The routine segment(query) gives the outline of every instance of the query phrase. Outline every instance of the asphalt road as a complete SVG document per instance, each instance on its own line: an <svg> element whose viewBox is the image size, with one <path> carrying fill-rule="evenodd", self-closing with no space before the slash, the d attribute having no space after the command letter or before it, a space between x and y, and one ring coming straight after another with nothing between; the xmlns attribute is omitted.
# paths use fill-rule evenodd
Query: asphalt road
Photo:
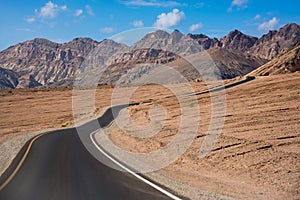
<svg viewBox="0 0 300 200"><path fill-rule="evenodd" d="M129 173L113 169L103 164L93 157L84 146L75 128L69 128L71 129L59 130L48 133L38 138L33 142L26 159L22 160L27 151L31 141L27 142L8 169L0 178L0 185L7 183L4 188L0 191L0 200L45 200L49 199L54 200L58 199L65 200L110 199L171 199L171 198L149 185ZM89 139L89 134L98 128L99 124L92 121L80 127L84 135ZM103 116L98 119L99 123L103 127L109 124L114 119L110 108ZM117 113L126 106L119 106L113 111ZM20 165L19 169L13 177L11 176ZM109 159L104 156L101 159ZM22 162L22 166L18 163ZM11 181L7 181L11 177Z"/></svg>
<svg viewBox="0 0 300 200"><path fill-rule="evenodd" d="M62 130L53 131L39 137L34 138L26 143L7 170L0 176L0 200L60 200L64 200L115 199L137 199L142 200L153 199L175 199L158 190L127 172L116 170L105 165L98 161L99 159L109 163L117 169L122 169L105 156L99 152L90 139L90 134L100 128L109 125L118 114L120 110L129 105L121 105L108 110L99 118L89 122L79 127ZM227 89L254 80L256 77L247 77L246 79L214 89L186 95L197 95ZM89 151L98 152L97 159L92 156ZM154 183L168 193L167 189ZM83 145L82 140L87 145ZM79 135L77 130L80 130Z"/></svg>

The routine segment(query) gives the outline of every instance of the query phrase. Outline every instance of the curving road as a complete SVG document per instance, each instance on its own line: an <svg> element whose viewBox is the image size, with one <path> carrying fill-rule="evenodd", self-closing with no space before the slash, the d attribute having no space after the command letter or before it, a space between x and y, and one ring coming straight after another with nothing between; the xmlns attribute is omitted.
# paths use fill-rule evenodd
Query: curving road
<svg viewBox="0 0 300 200"><path fill-rule="evenodd" d="M65 200L112 199L176 199L177 197L170 195L169 196L158 190L129 173L116 170L106 166L94 158L87 150L82 143L75 128L60 130L50 132L39 137L34 138L26 143L13 162L0 179L0 200L35 200L51 200L58 199ZM114 119L112 109L108 109L103 116L97 119L102 127L106 126ZM79 127L87 136L98 128L99 124L92 121ZM118 113L120 110L129 105L115 106L114 112ZM102 159L106 159L106 162L112 162L102 154ZM164 190L163 188L154 183L151 183ZM121 168L116 165L115 168Z"/></svg>
<svg viewBox="0 0 300 200"><path fill-rule="evenodd" d="M144 178L140 175L129 173L113 169L103 164L97 160L98 159L111 163L116 169L121 169L121 167L97 150L95 146L90 139L90 134L102 127L109 125L123 108L127 107L134 104L117 106L109 109L99 118L89 122L79 127L53 131L42 135L36 136L25 144L4 174L0 178L0 200L56 200L60 200L117 199L141 199L145 200L150 199L181 199L171 193L165 188ZM254 80L256 77L247 77L246 79L217 88L188 95L198 95L230 88ZM88 147L88 150L98 151L97 159L93 157L82 143L82 139ZM80 129L80 135L76 132Z"/></svg>

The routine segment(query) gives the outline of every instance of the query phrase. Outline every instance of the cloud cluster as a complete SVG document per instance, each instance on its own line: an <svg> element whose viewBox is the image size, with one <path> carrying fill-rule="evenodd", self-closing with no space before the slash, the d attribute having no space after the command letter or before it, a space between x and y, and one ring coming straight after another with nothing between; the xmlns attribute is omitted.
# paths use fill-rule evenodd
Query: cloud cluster
<svg viewBox="0 0 300 200"><path fill-rule="evenodd" d="M35 22L36 19L34 17L30 17L25 19L28 23L32 23Z"/></svg>
<svg viewBox="0 0 300 200"><path fill-rule="evenodd" d="M84 10L82 9L78 9L73 11L69 9L66 5L59 5L50 1L43 6L39 9L35 9L34 12L34 16L32 17L25 18L25 21L29 23L32 23L38 20L42 22L47 22L47 20L56 18L59 13L67 12L68 11L69 13L73 13L74 16L77 17L83 14L84 12ZM90 15L94 16L95 15L91 7L92 6L86 5L85 8L85 12Z"/></svg>
<svg viewBox="0 0 300 200"><path fill-rule="evenodd" d="M261 31L266 31L273 30L277 28L279 24L279 20L275 17L274 17L270 20L262 23L258 26L258 30Z"/></svg>
<svg viewBox="0 0 300 200"><path fill-rule="evenodd" d="M261 15L257 14L256 16L255 14L254 20L257 20L261 18Z"/></svg>
<svg viewBox="0 0 300 200"><path fill-rule="evenodd" d="M122 1L123 4L127 6L135 6L152 7L177 7L182 5L181 3L174 1L163 1L151 0L145 1L147 0L132 0L128 1Z"/></svg>
<svg viewBox="0 0 300 200"><path fill-rule="evenodd" d="M83 10L81 9L77 9L74 14L76 16L80 16L83 12Z"/></svg>
<svg viewBox="0 0 300 200"><path fill-rule="evenodd" d="M140 20L136 20L131 24L135 27L143 27L144 25L143 21Z"/></svg>
<svg viewBox="0 0 300 200"><path fill-rule="evenodd" d="M227 11L230 12L234 9L232 8L237 8L235 9L239 10L247 8L247 6L248 0L233 0L231 3L231 5L228 9Z"/></svg>
<svg viewBox="0 0 300 200"><path fill-rule="evenodd" d="M67 10L67 6L66 5L60 6L56 4L51 1L47 2L45 6L41 7L41 9L40 10L36 9L35 8L35 12L38 17L45 18L55 18L60 11L65 11Z"/></svg>
<svg viewBox="0 0 300 200"><path fill-rule="evenodd" d="M105 27L101 29L100 28L100 32L105 33L110 33L114 32L114 29L111 27Z"/></svg>
<svg viewBox="0 0 300 200"><path fill-rule="evenodd" d="M172 12L166 13L161 13L161 14L157 16L157 19L155 23L154 22L154 27L162 29L166 29L174 26L179 24L185 17L185 15L183 11L179 11L178 9L173 9Z"/></svg>
<svg viewBox="0 0 300 200"><path fill-rule="evenodd" d="M193 32L202 28L203 26L203 24L201 23L196 23L198 24L193 24L189 27L189 31Z"/></svg>

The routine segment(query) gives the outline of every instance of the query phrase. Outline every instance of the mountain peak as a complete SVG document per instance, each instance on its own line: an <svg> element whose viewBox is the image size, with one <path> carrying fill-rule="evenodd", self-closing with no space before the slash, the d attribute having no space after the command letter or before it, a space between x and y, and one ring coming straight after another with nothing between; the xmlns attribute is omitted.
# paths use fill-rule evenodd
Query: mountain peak
<svg viewBox="0 0 300 200"><path fill-rule="evenodd" d="M91 51L91 49L95 48L95 47L100 43L96 41L91 39L92 38L75 38L71 41L66 43L64 43L62 45L63 48L68 48L76 50L80 50L83 54L83 55L87 55L87 53Z"/></svg>
<svg viewBox="0 0 300 200"><path fill-rule="evenodd" d="M178 33L183 34L177 29L176 29L171 33L174 34L172 33L176 34Z"/></svg>
<svg viewBox="0 0 300 200"><path fill-rule="evenodd" d="M48 46L50 47L57 48L59 44L51 41L47 39L43 38L35 38L35 39L27 41L27 44L33 44L39 46L39 45L44 46Z"/></svg>
<svg viewBox="0 0 300 200"><path fill-rule="evenodd" d="M296 29L300 29L300 26L298 24L294 23L291 23L287 24L278 30L289 30Z"/></svg>
<svg viewBox="0 0 300 200"><path fill-rule="evenodd" d="M281 54L282 54L288 51L291 47L292 46L296 44L300 41L300 26L294 23L291 23L284 26L277 31L278 30L272 30L270 31L266 34L261 37L256 43L252 49L252 53L259 55L259 57L270 60Z"/></svg>
<svg viewBox="0 0 300 200"><path fill-rule="evenodd" d="M41 44L49 42L53 43L55 43L47 39L43 38L35 38L32 40L30 40L31 42Z"/></svg>
<svg viewBox="0 0 300 200"><path fill-rule="evenodd" d="M206 38L210 38L206 35L202 34L193 34L189 33L188 36L194 39Z"/></svg>
<svg viewBox="0 0 300 200"><path fill-rule="evenodd" d="M236 36L246 35L244 34L240 31L236 29L234 30L229 32L227 36L224 37L230 37L232 38Z"/></svg>
<svg viewBox="0 0 300 200"><path fill-rule="evenodd" d="M289 23L291 24L288 24L279 29L278 32L279 33L282 35L295 35L297 38L298 39L300 40L300 26L294 23Z"/></svg>
<svg viewBox="0 0 300 200"><path fill-rule="evenodd" d="M178 30L176 29L171 33L170 38L172 41L172 43L179 42L182 37L185 36Z"/></svg>
<svg viewBox="0 0 300 200"><path fill-rule="evenodd" d="M105 39L100 43L102 44L116 46L120 45L121 44L113 40L109 39Z"/></svg>
<svg viewBox="0 0 300 200"><path fill-rule="evenodd" d="M170 36L171 35L167 32L159 29L160 30L158 30L153 33L156 37L161 38L166 38Z"/></svg>
<svg viewBox="0 0 300 200"><path fill-rule="evenodd" d="M229 34L221 39L222 45L223 48L241 51L244 52L248 51L255 43L258 39L258 38L247 35L236 29L232 31L228 33Z"/></svg>
<svg viewBox="0 0 300 200"><path fill-rule="evenodd" d="M95 42L98 43L98 42L90 38L86 37L77 37L79 38L75 38L70 42L74 41L72 42L86 42L91 43Z"/></svg>

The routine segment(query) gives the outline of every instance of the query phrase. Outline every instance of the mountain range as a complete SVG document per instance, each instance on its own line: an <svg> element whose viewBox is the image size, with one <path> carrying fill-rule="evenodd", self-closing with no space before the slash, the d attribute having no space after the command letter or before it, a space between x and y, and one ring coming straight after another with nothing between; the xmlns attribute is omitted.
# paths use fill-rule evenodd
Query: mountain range
<svg viewBox="0 0 300 200"><path fill-rule="evenodd" d="M259 38L247 35L237 30L230 31L224 38L211 38L202 34L183 34L175 29L171 34L161 30L156 31L148 34L131 46L127 46L123 44L110 40L104 40L100 42L87 38L76 38L69 42L60 44L50 41L46 39L38 38L20 43L10 47L0 52L0 89L26 88L37 87L54 87L72 85L76 76L82 72L85 59L96 51L99 57L97 57L99 66L106 65L108 66L100 78L100 83L108 83L113 84L117 82L122 75L128 78L121 81L122 83L128 83L162 64L170 63L170 66L175 66L173 63L179 59L191 54L197 54L202 55L203 49L211 58L219 71L218 78L223 79L232 78L238 76L242 76L249 73L254 70L259 71L258 67L263 66L264 70L256 75L263 75L272 74L274 70L268 73L269 68L276 64L277 68L292 69L290 70L277 70L277 73L283 73L299 71L299 63L300 26L292 23L284 26L278 30L273 30ZM198 72L177 65L177 69L189 80L193 80L199 78ZM92 70L96 72L101 68L95 65Z"/></svg>

